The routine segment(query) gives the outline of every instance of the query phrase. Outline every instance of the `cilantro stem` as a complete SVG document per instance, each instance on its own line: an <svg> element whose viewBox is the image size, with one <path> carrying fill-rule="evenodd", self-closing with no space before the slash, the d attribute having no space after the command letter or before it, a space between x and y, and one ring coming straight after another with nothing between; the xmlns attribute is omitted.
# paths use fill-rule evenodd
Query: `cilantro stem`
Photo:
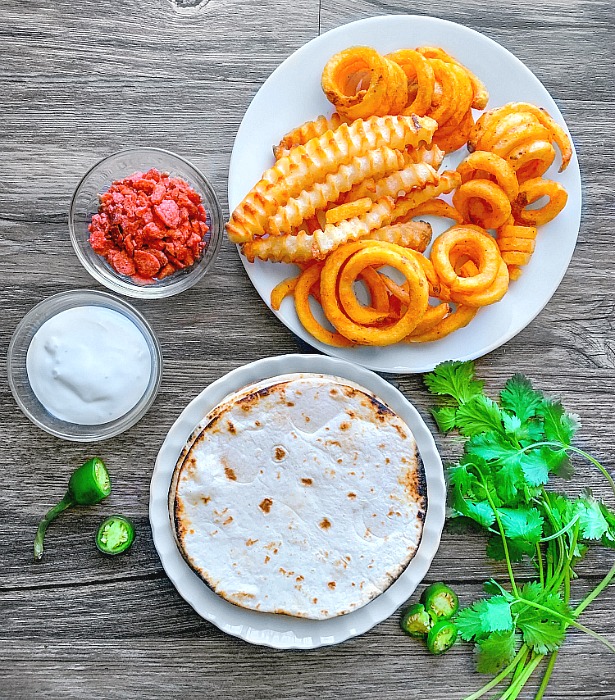
<svg viewBox="0 0 615 700"><path fill-rule="evenodd" d="M546 690L556 662L558 654L558 649L551 654L540 685L534 700L542 700L543 697Z"/></svg>
<svg viewBox="0 0 615 700"><path fill-rule="evenodd" d="M562 535L566 534L576 523L580 519L580 515L576 514L573 518L566 526L557 532L549 536L540 539L540 542L543 543L556 539Z"/></svg>
<svg viewBox="0 0 615 700"><path fill-rule="evenodd" d="M545 656L541 655L535 655L527 665L515 683L511 684L507 691L500 697L500 700L515 700L523 689L530 677Z"/></svg>
<svg viewBox="0 0 615 700"><path fill-rule="evenodd" d="M514 576L512 565L504 529L501 520L498 510L492 498L487 485L480 470L478 470L478 475L483 487L485 490L485 495L494 514L498 527L502 541L509 576L513 593L518 598L518 590Z"/></svg>
<svg viewBox="0 0 615 700"><path fill-rule="evenodd" d="M519 664L523 665L530 649L524 643L520 648L518 653L508 666L503 669L499 674L477 691L463 699L466 700L477 700L501 683L504 679L508 677L511 673Z"/></svg>
<svg viewBox="0 0 615 700"><path fill-rule="evenodd" d="M553 580L551 584L550 589L555 592L558 591L568 576L568 594L569 592L569 581L570 570L574 556L577 547L578 537L580 529L580 525L577 521L572 537L570 547L566 556L565 557L565 562L560 572Z"/></svg>
<svg viewBox="0 0 615 700"><path fill-rule="evenodd" d="M600 594L609 584L615 576L615 563L609 571L598 585L573 611L575 617L578 617Z"/></svg>
<svg viewBox="0 0 615 700"><path fill-rule="evenodd" d="M548 616L556 618L562 621L568 625L571 625L591 636L602 643L614 653L615 653L615 647L604 637L593 630L578 622L548 607L521 597L517 597L517 600L511 604L521 603L542 611L545 612Z"/></svg>
<svg viewBox="0 0 615 700"><path fill-rule="evenodd" d="M540 543L536 543L536 554L538 563L539 575L540 584L544 588L545 581L544 576L543 560L541 546L540 548Z"/></svg>

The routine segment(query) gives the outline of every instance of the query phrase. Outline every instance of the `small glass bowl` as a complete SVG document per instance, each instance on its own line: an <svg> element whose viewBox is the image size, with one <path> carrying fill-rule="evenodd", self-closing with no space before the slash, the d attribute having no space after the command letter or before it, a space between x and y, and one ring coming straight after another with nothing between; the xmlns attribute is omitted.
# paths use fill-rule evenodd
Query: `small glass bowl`
<svg viewBox="0 0 615 700"><path fill-rule="evenodd" d="M106 157L91 168L83 177L76 189L71 202L69 214L69 227L72 244L80 261L88 272L98 281L113 291L130 297L148 299L170 297L191 287L201 280L217 256L223 238L223 215L216 194L203 174L188 161L166 150L146 147L126 149ZM192 265L158 281L141 283L114 270L105 258L95 253L90 244L88 227L94 214L99 211L99 196L108 190L114 181L127 177L138 171L145 172L152 168L185 180L201 197L207 216L207 244L200 258Z"/></svg>
<svg viewBox="0 0 615 700"><path fill-rule="evenodd" d="M18 325L9 344L7 360L7 371L10 388L17 403L25 415L36 425L51 434L63 439L78 442L92 442L110 438L123 432L138 422L150 408L158 392L162 375L162 355L158 341L151 327L142 315L127 302L108 293L91 290L72 290L49 297L30 310ZM44 323L61 312L81 306L100 306L120 313L132 321L143 335L150 351L151 359L151 375L145 392L135 406L122 416L112 421L97 425L81 425L65 421L48 412L35 395L29 383L26 364L27 351L34 336Z"/></svg>

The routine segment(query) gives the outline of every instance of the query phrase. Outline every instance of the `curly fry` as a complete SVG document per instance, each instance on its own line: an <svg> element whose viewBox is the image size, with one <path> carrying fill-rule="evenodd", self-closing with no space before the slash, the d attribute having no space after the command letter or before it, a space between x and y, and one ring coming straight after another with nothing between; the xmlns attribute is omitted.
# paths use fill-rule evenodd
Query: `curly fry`
<svg viewBox="0 0 615 700"><path fill-rule="evenodd" d="M513 204L513 215L516 222L529 226L539 226L547 223L556 217L566 205L568 196L564 187L558 182L536 178L525 182L520 187L519 195ZM526 207L544 196L549 197L549 202L539 209L526 209Z"/></svg>
<svg viewBox="0 0 615 700"><path fill-rule="evenodd" d="M273 310L279 310L281 306L281 302L288 296L293 294L299 279L299 275L287 278L278 283L271 292L270 299L270 305Z"/></svg>
<svg viewBox="0 0 615 700"><path fill-rule="evenodd" d="M410 49L404 49L385 55L388 59L398 64L406 74L408 89L408 102L403 113L407 115L416 114L423 117L431 106L435 79L433 69L428 60L417 51Z"/></svg>
<svg viewBox="0 0 615 700"><path fill-rule="evenodd" d="M443 200L441 199L432 199L420 204L412 210L406 214L407 218L413 218L419 216L425 216L430 215L443 217L451 219L459 224L463 223L463 217L455 208Z"/></svg>
<svg viewBox="0 0 615 700"><path fill-rule="evenodd" d="M463 184L477 177L477 171L484 171L495 178L495 180L511 202L516 198L519 192L519 185L514 171L508 162L501 157L493 153L485 151L476 151L471 154L457 167L457 171L461 176Z"/></svg>
<svg viewBox="0 0 615 700"><path fill-rule="evenodd" d="M323 266L320 263L309 267L300 274L294 293L295 305L298 318L306 330L315 338L321 342L336 347L348 347L354 344L351 341L337 333L334 333L326 329L317 321L312 312L309 303L309 298L312 286L319 280Z"/></svg>
<svg viewBox="0 0 615 700"><path fill-rule="evenodd" d="M507 221L511 214L511 203L501 187L491 181L479 179L480 180L471 180L462 184L453 195L453 205L460 213L466 222L475 222L484 228L497 228ZM485 206L485 210L470 209L470 203L476 199L481 200Z"/></svg>
<svg viewBox="0 0 615 700"><path fill-rule="evenodd" d="M436 238L431 251L431 261L437 275L453 292L478 292L486 290L495 280L502 259L496 243L493 238L485 232L463 225L455 225ZM455 270L451 258L452 249L461 246L467 250L471 258L478 266L478 274L471 277L460 277Z"/></svg>
<svg viewBox="0 0 615 700"><path fill-rule="evenodd" d="M468 325L478 311L478 307L472 307L459 305L455 311L447 316L430 330L419 335L415 335L408 338L408 342L432 342L443 338L455 331Z"/></svg>

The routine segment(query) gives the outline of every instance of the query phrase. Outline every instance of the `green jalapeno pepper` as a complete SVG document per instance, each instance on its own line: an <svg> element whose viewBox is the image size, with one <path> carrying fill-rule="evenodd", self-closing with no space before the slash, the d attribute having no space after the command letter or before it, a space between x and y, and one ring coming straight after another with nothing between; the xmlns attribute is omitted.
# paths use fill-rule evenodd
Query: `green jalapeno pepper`
<svg viewBox="0 0 615 700"><path fill-rule="evenodd" d="M427 647L430 652L435 655L442 654L452 647L456 640L458 635L458 629L455 624L448 620L443 619L435 623L427 635Z"/></svg>
<svg viewBox="0 0 615 700"><path fill-rule="evenodd" d="M103 461L98 458L92 458L74 471L69 480L67 492L59 503L51 508L39 524L34 543L34 558L39 561L43 556L44 538L48 526L62 512L76 505L93 505L101 501L111 493L111 486L109 474Z"/></svg>
<svg viewBox="0 0 615 700"><path fill-rule="evenodd" d="M433 620L429 614L425 609L424 605L420 603L416 603L408 608L403 615L400 623L403 631L410 636L425 638L433 624Z"/></svg>
<svg viewBox="0 0 615 700"><path fill-rule="evenodd" d="M132 522L123 516L119 515L114 515L105 519L99 527L96 537L96 545L101 552L108 555L117 555L127 550L132 544L135 538L135 530Z"/></svg>
<svg viewBox="0 0 615 700"><path fill-rule="evenodd" d="M459 607L458 597L454 591L443 583L439 582L429 585L423 592L421 596L421 601L428 613L435 615L439 619L449 620L457 611Z"/></svg>

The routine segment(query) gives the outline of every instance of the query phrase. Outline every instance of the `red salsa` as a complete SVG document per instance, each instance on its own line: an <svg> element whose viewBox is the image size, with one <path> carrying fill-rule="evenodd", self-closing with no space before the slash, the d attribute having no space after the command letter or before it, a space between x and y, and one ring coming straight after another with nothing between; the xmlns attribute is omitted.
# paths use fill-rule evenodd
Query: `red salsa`
<svg viewBox="0 0 615 700"><path fill-rule="evenodd" d="M170 176L155 169L151 169L145 173L137 172L125 178L113 182L109 189L100 196L99 212L93 216L88 228L90 232L89 241L94 251L106 259L118 273L132 277L140 281L151 281L163 279L181 269L189 267L200 257L207 244L207 216L199 194L184 180Z"/></svg>

